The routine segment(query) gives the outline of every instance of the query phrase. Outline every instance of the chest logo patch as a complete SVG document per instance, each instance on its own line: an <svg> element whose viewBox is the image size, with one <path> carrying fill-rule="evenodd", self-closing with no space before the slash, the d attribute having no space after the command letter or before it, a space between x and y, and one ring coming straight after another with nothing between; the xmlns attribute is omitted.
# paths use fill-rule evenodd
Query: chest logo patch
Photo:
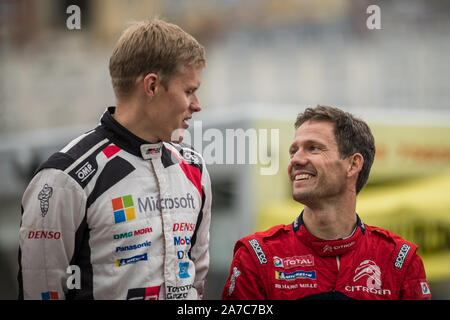
<svg viewBox="0 0 450 320"><path fill-rule="evenodd" d="M380 269L376 264L376 263L370 260L364 260L355 270L356 275L354 276L353 281L355 282L364 277L367 277L367 281L366 284L367 288L372 289L381 289L382 282L381 281L381 273Z"/></svg>

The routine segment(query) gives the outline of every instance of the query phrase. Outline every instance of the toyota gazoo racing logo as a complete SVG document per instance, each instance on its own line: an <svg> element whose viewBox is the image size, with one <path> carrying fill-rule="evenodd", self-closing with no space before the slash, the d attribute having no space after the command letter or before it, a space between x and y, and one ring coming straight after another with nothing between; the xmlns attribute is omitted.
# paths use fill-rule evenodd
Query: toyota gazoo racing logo
<svg viewBox="0 0 450 320"><path fill-rule="evenodd" d="M346 286L344 290L351 292L360 291L368 293L376 294L381 295L391 295L391 291L387 289L382 289L381 272L380 268L371 260L364 260L355 270L355 275L352 282L357 282L361 279L366 279L365 286L355 285L357 286Z"/></svg>

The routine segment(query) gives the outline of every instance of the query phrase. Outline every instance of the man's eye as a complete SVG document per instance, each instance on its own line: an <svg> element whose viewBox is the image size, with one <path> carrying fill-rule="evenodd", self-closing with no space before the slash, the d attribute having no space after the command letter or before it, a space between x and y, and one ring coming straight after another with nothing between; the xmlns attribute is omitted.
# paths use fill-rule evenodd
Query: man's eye
<svg viewBox="0 0 450 320"><path fill-rule="evenodd" d="M188 90L187 89L186 94L191 95L194 93L194 90Z"/></svg>

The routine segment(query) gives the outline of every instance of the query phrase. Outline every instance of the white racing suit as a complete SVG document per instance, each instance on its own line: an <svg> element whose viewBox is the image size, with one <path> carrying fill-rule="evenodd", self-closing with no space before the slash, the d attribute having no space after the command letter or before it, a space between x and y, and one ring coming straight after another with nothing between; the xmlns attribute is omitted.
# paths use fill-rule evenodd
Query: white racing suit
<svg viewBox="0 0 450 320"><path fill-rule="evenodd" d="M151 144L135 136L113 119L114 107L110 107L105 112L98 127L72 141L59 152L55 153L40 167L23 195L22 204L22 218L19 236L19 299L202 299L204 283L209 267L209 230L211 215L211 192L210 179L202 157L192 149L176 144L162 142Z"/></svg>

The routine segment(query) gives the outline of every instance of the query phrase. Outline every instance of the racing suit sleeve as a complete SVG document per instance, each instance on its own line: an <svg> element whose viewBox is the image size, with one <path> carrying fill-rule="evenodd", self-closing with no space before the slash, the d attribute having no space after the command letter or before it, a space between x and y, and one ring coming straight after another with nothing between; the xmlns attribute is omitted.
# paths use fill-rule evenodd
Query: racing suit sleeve
<svg viewBox="0 0 450 320"><path fill-rule="evenodd" d="M68 267L74 251L75 241L75 233L84 216L86 197L80 186L68 175L62 171L55 169L42 169L31 181L22 198L22 218L19 233L19 299L47 300L52 299L64 299L67 292L67 281L72 272Z"/></svg>
<svg viewBox="0 0 450 320"><path fill-rule="evenodd" d="M266 295L262 278L256 264L254 263L254 259L248 249L242 244L235 252L230 269L230 273L226 282L222 295L222 300L261 300L266 299Z"/></svg>
<svg viewBox="0 0 450 320"><path fill-rule="evenodd" d="M211 206L212 198L210 177L205 165L204 167L201 181L202 183L202 207L197 222L197 228L195 235L196 236L195 243L191 249L191 257L195 265L195 277L193 285L197 293L197 298L202 300L205 280L209 267L209 241L210 233L209 235L211 216Z"/></svg>
<svg viewBox="0 0 450 320"><path fill-rule="evenodd" d="M405 300L427 300L431 299L431 292L428 283L426 279L426 275L424 267L422 260L418 254L414 252L414 255L405 273L405 277L402 283L400 291L400 299Z"/></svg>

